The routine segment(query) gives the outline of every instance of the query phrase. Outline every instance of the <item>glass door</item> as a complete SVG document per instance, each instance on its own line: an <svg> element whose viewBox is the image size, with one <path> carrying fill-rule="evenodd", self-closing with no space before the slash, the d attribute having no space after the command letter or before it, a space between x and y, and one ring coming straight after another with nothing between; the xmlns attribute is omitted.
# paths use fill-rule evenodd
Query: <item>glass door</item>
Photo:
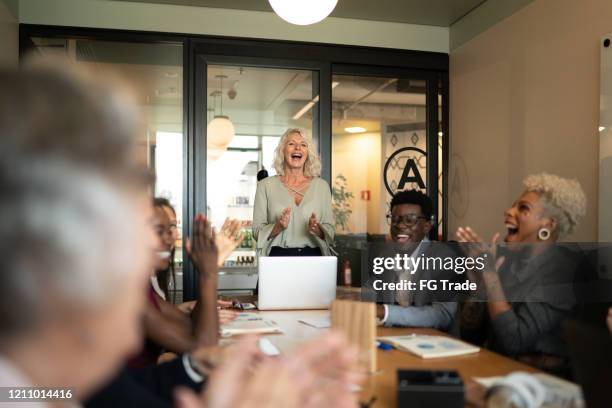
<svg viewBox="0 0 612 408"><path fill-rule="evenodd" d="M433 201L434 227L430 238L436 239L443 234L441 211L444 207L439 190L443 187L441 171L443 167L442 156L443 131L439 126L440 102L437 76L427 73L371 68L343 66L333 70L332 86L331 182L336 232L336 248L339 254L338 264L344 269L348 266L351 270L355 287L359 284L361 265L361 253L369 243L389 240L389 224L386 216L389 211L391 198L396 192L415 189L428 195Z"/></svg>
<svg viewBox="0 0 612 408"><path fill-rule="evenodd" d="M197 148L196 166L201 166L194 181L199 211L204 212L216 227L220 227L226 218L241 220L245 236L243 243L227 260L221 270L219 290L228 294L247 293L254 289L257 281L257 271L254 240L251 232L254 200L258 179L266 174L273 177L276 173L273 167L274 153L282 134L289 128L299 128L312 137L316 145L319 140L319 71L271 60L228 59L203 57L196 72L200 79L195 98L201 102L196 107L200 125L196 137L202 136L202 149Z"/></svg>

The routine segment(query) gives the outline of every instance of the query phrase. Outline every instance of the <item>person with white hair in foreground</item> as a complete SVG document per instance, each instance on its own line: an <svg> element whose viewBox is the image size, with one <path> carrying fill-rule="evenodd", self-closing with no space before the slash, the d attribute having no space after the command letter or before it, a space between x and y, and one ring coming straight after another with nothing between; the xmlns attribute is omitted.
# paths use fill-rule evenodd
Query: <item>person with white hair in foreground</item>
<svg viewBox="0 0 612 408"><path fill-rule="evenodd" d="M0 317L2 353L0 360L0 385L14 387L35 386L70 388L75 398L79 399L91 393L104 380L116 372L127 357L141 346L140 320L144 305L145 287L152 264L153 235L146 222L150 211L143 201L95 173L58 160L42 159L35 162L2 157L0 163Z"/></svg>

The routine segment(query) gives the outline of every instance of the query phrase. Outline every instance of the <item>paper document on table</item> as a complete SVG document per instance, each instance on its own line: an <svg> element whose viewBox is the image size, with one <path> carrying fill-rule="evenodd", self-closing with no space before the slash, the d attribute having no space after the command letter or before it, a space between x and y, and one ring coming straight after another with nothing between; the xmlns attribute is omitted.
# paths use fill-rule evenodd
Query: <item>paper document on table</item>
<svg viewBox="0 0 612 408"><path fill-rule="evenodd" d="M238 315L238 317L234 320L221 326L220 331L221 335L225 337L234 335L252 333L268 334L273 333L283 333L282 329L272 320L263 318L256 314L243 313Z"/></svg>
<svg viewBox="0 0 612 408"><path fill-rule="evenodd" d="M411 334L413 335L377 337L377 340L390 344L398 349L409 352L423 358L437 358L457 356L479 352L480 348L459 340L449 337L443 336L421 335Z"/></svg>
<svg viewBox="0 0 612 408"><path fill-rule="evenodd" d="M579 385L545 373L534 373L533 376L540 381L546 390L546 398L542 408L573 407L584 407L585 404L581 388ZM475 377L472 379L487 388L490 388L494 383L504 378L500 376L494 377Z"/></svg>
<svg viewBox="0 0 612 408"><path fill-rule="evenodd" d="M320 329L321 328L330 328L331 326L331 321L329 317L315 317L311 318L303 318L298 321L309 326Z"/></svg>

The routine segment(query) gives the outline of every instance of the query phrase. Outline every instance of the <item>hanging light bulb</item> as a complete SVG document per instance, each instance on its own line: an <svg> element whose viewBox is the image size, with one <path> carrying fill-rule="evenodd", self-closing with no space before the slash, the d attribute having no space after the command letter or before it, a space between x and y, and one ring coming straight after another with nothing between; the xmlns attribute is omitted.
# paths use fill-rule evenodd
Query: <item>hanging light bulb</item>
<svg viewBox="0 0 612 408"><path fill-rule="evenodd" d="M327 17L334 9L338 0L269 0L270 5L278 16L289 23L299 25L308 25L316 23Z"/></svg>
<svg viewBox="0 0 612 408"><path fill-rule="evenodd" d="M222 103L223 97L223 89L222 80L228 76L222 75L215 76L220 79L220 88L219 95L221 99L220 110L221 115L215 115L212 121L207 124L207 149L217 152L213 156L219 157L231 142L235 135L235 128L228 116L223 115Z"/></svg>

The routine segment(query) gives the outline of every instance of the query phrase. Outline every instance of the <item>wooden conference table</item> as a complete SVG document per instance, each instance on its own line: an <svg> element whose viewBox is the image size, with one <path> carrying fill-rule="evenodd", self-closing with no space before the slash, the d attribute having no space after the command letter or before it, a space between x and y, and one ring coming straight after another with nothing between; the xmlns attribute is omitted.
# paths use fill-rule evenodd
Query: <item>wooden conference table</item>
<svg viewBox="0 0 612 408"><path fill-rule="evenodd" d="M363 385L360 397L361 402L368 402L373 397L377 398L372 407L396 407L396 394L397 386L396 375L397 369L458 370L466 386L466 400L471 401L480 401L485 390L471 380L475 377L486 377L504 375L514 371L536 372L538 370L482 348L479 353L455 357L431 359L425 360L402 351L394 350L378 350L377 352L377 363L378 371L368 376ZM307 340L321 334L326 329L318 329L299 322L302 318L321 318L329 315L329 311L323 310L314 311L266 311L258 312L262 317L273 320L283 329L284 334L269 335L265 336L282 352L287 352ZM444 333L432 329L406 328L389 328L379 327L376 335L404 335L412 333L444 335ZM478 403L469 402L465 406L478 406Z"/></svg>

